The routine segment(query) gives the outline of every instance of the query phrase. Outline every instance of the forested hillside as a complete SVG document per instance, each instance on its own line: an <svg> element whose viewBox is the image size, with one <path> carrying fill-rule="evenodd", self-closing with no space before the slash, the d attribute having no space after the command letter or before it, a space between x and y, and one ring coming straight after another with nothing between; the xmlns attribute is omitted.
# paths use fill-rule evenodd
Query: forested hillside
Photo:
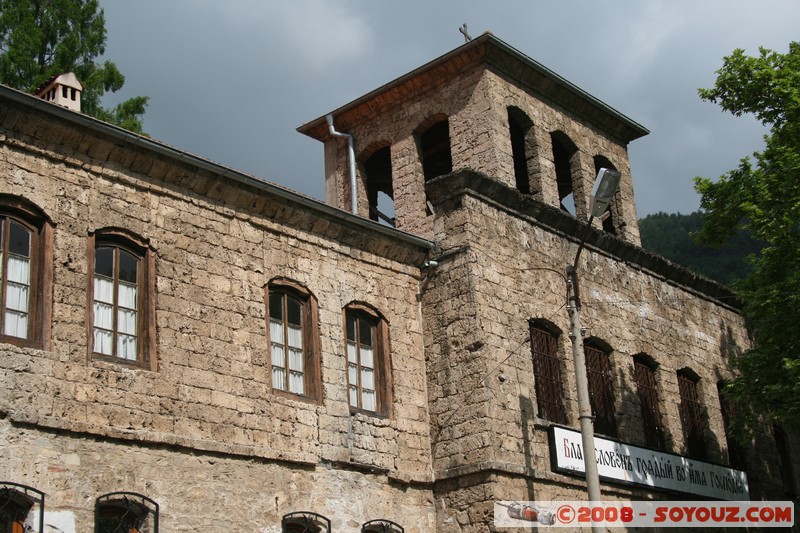
<svg viewBox="0 0 800 533"><path fill-rule="evenodd" d="M751 238L749 232L740 231L724 245L718 248L697 244L692 237L692 233L699 231L703 224L704 214L699 211L687 215L660 213L649 215L639 221L642 247L663 256L698 273L727 285L731 284L734 280L742 278L752 270L747 260L748 256L759 252L764 244Z"/></svg>

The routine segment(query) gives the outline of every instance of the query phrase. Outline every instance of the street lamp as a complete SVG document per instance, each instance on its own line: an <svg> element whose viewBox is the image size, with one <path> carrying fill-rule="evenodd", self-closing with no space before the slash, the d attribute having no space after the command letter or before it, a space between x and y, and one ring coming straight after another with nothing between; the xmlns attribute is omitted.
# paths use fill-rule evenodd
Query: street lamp
<svg viewBox="0 0 800 533"><path fill-rule="evenodd" d="M568 295L567 307L570 320L570 337L572 344L578 398L579 417L588 496L590 501L595 502L600 501L601 495L594 443L593 419L589 395L585 356L582 339L582 330L580 318L580 302L577 269L579 256L583 248L594 218L603 215L612 201L620 180L620 172L601 167L597 175L590 202L590 215L587 228L577 250L573 264L566 267ZM593 531L602 531L602 528L592 525Z"/></svg>

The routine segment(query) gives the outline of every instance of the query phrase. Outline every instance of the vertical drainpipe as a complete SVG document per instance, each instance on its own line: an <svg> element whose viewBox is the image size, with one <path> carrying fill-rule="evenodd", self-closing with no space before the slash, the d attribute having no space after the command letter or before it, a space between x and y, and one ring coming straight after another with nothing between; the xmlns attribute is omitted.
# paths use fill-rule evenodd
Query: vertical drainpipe
<svg viewBox="0 0 800 533"><path fill-rule="evenodd" d="M332 114L328 114L326 118L328 125L330 135L334 137L343 138L347 139L348 147L348 156L351 194L351 210L353 214L358 215L358 207L356 173L354 143L354 139L353 135L336 131L333 124L333 118Z"/></svg>

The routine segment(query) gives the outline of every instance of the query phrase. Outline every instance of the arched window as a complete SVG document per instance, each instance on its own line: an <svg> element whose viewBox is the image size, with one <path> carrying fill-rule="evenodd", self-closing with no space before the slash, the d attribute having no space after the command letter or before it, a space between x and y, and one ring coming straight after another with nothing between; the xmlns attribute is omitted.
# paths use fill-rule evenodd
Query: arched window
<svg viewBox="0 0 800 533"><path fill-rule="evenodd" d="M647 445L662 450L666 448L666 441L662 415L658 395L656 379L656 372L657 364L649 357L644 354L634 355L634 375L641 412L644 437Z"/></svg>
<svg viewBox="0 0 800 533"><path fill-rule="evenodd" d="M577 147L574 143L567 135L559 131L551 133L551 138L553 153L553 160L556 174L558 195L561 209L575 216L576 212L576 204L574 196L574 188L573 181L577 171L578 162L576 156L578 151Z"/></svg>
<svg viewBox="0 0 800 533"><path fill-rule="evenodd" d="M114 492L98 497L95 503L95 533L142 533L146 531L154 533L158 533L159 525L159 506L157 502L143 495L131 492Z"/></svg>
<svg viewBox="0 0 800 533"><path fill-rule="evenodd" d="M685 368L677 372L680 399L679 410L684 436L684 440L688 455L698 459L706 459L706 441L704 433L703 409L698 390L699 378L692 370Z"/></svg>
<svg viewBox="0 0 800 533"><path fill-rule="evenodd" d="M509 132L512 149L512 153L514 168L515 181L517 189L524 194L528 194L532 193L530 180L531 174L529 167L531 159L534 157L534 145L533 140L529 138L533 126L533 122L523 111L516 107L511 106L507 108L509 127Z"/></svg>
<svg viewBox="0 0 800 533"><path fill-rule="evenodd" d="M52 224L46 215L35 205L22 198L10 195L0 194L0 340L22 346L45 347L49 337L51 314L51 303L47 296L51 294L52 274Z"/></svg>
<svg viewBox="0 0 800 533"><path fill-rule="evenodd" d="M361 529L361 533L404 533L404 528L398 524L392 521L380 519L381 520L374 520L364 523Z"/></svg>
<svg viewBox="0 0 800 533"><path fill-rule="evenodd" d="M34 531L43 532L44 522L44 493L31 487L11 482L0 482L0 533L25 533Z"/></svg>
<svg viewBox="0 0 800 533"><path fill-rule="evenodd" d="M369 208L369 219L382 222L390 226L395 227L391 158L390 146L385 146L374 151L363 163L363 167L366 178L366 189Z"/></svg>
<svg viewBox="0 0 800 533"><path fill-rule="evenodd" d="M378 312L366 305L353 303L347 306L344 313L346 340L348 395L351 408L381 414L389 414L391 403L391 376L388 345L388 325Z"/></svg>
<svg viewBox="0 0 800 533"><path fill-rule="evenodd" d="M611 348L604 343L596 339L591 339L584 342L584 346L590 402L593 416L595 417L594 426L597 433L612 437L617 437L617 427L615 415L615 403L613 387L613 378L611 372L610 356Z"/></svg>
<svg viewBox="0 0 800 533"><path fill-rule="evenodd" d="M319 346L316 314L317 310L316 300L307 288L296 282L283 278L271 280L268 286L267 296L269 342L271 357L271 371L272 387L274 391L281 391L316 399L319 395Z"/></svg>
<svg viewBox="0 0 800 533"><path fill-rule="evenodd" d="M89 312L92 335L91 340L91 352L94 357L154 368L155 358L154 275L153 254L145 242L136 236L124 230L111 228L101 230L90 236L89 259L93 273L89 289L91 305Z"/></svg>
<svg viewBox="0 0 800 533"><path fill-rule="evenodd" d="M561 370L561 362L558 356L558 330L550 324L537 320L531 320L530 325L530 334L532 354L535 389L537 400L538 416L556 423L566 424L567 420L564 402L563 380Z"/></svg>
<svg viewBox="0 0 800 533"><path fill-rule="evenodd" d="M452 165L451 148L449 132L449 121L445 116L444 118L434 117L435 121L418 133L418 138L420 153L422 161L423 171L425 181L429 181L434 178L452 172Z"/></svg>
<svg viewBox="0 0 800 533"><path fill-rule="evenodd" d="M620 222L619 217L620 215L617 200L619 194L619 190L617 190L605 216L602 221L603 230L613 235L617 235ZM594 157L595 175L596 177L601 168L605 168L611 170L617 170L615 166L606 158L603 155Z"/></svg>
<svg viewBox="0 0 800 533"><path fill-rule="evenodd" d="M305 511L303 512L295 512L284 515L281 522L282 529L282 533L330 533L331 529L331 524L330 520L321 514Z"/></svg>

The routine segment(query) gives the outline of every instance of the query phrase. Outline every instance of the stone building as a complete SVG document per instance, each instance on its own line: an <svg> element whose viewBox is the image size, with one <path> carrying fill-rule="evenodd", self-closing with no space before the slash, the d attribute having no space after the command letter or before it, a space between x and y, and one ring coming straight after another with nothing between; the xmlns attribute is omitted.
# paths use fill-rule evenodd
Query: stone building
<svg viewBox="0 0 800 533"><path fill-rule="evenodd" d="M0 214L2 251L0 337L0 513L7 531L148 531L441 531L492 531L495 500L584 500L585 484L562 451L578 424L563 271L585 241L579 267L589 382L598 442L635 451L652 465L626 481L605 473L602 490L605 499L783 499L797 491L797 440L790 429L766 428L744 449L725 437L726 406L717 387L731 377L730 358L750 342L731 292L641 249L626 146L647 130L488 33L299 129L325 145L326 204L11 89L0 86ZM615 169L623 177L608 217L586 224L591 187L599 168ZM712 471L723 481L666 484L652 464Z"/></svg>

